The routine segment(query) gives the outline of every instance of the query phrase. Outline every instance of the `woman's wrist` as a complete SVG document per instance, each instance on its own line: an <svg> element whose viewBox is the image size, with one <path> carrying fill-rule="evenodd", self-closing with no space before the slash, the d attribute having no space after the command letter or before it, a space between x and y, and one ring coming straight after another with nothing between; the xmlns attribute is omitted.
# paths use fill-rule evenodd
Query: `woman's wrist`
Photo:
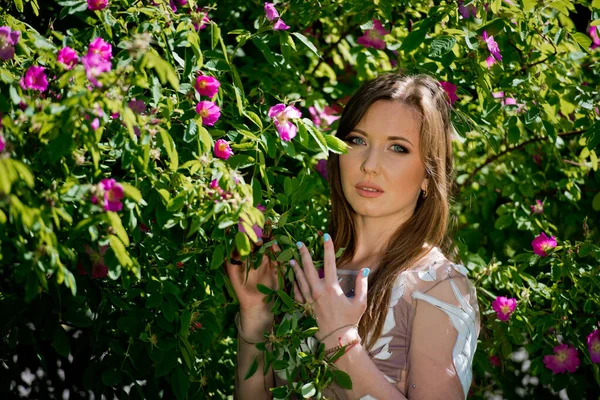
<svg viewBox="0 0 600 400"><path fill-rule="evenodd" d="M358 330L355 326L351 326L336 331L324 340L320 342L325 345L325 351L326 351L340 345L345 345L351 342L356 339L360 339L360 334L359 336Z"/></svg>
<svg viewBox="0 0 600 400"><path fill-rule="evenodd" d="M272 314L250 314L241 312L236 317L238 325L238 330L243 339L248 342L256 343L264 341L264 333L271 330L274 318Z"/></svg>

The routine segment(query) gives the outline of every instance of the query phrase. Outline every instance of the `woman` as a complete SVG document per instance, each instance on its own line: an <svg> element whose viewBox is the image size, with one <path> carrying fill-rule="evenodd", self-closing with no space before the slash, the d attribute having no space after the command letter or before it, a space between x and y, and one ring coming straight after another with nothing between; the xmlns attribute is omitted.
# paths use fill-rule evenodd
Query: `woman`
<svg viewBox="0 0 600 400"><path fill-rule="evenodd" d="M325 235L324 278L320 278L304 245L299 241L300 262L291 261L296 277L295 301L311 303L319 329L315 338L325 344L326 351L340 344L347 346L346 352L335 364L352 378L353 388L350 392L334 386L323 393L326 398L356 399L465 399L471 383L471 367L479 330L479 314L475 291L467 276L465 267L453 263L442 253L450 248L446 233L449 216L449 200L452 183L452 159L450 107L446 93L437 81L426 75L406 76L387 74L363 85L345 107L336 135L351 147L345 155L331 154L327 162L327 174L331 190L332 215L329 235ZM242 283L245 268L229 263L227 268L240 302L238 367L236 387L238 399L270 398L268 388L280 384L278 376L257 374L244 382L243 376L258 352L252 343L263 340L263 332L270 329L273 318L256 287L259 282L277 290L276 272L266 257L258 270L251 270L247 284ZM346 249L339 259L335 260L335 251L341 247Z"/></svg>

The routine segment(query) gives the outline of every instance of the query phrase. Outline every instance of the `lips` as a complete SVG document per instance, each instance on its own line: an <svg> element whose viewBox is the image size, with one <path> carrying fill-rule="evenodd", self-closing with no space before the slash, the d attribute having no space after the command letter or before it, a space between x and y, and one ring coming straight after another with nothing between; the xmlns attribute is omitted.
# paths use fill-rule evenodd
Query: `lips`
<svg viewBox="0 0 600 400"><path fill-rule="evenodd" d="M379 192L383 193L384 192L382 188L375 184L368 182L360 182L354 186L356 189L363 190L375 193L375 192Z"/></svg>
<svg viewBox="0 0 600 400"><path fill-rule="evenodd" d="M385 192L380 187L372 183L364 182L359 182L355 187L359 195L366 198L373 198L381 196Z"/></svg>

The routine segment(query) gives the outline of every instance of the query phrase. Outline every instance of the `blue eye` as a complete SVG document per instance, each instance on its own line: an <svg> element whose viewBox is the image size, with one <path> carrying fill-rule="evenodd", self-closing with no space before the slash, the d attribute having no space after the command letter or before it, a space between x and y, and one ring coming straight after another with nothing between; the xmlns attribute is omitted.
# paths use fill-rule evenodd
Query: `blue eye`
<svg viewBox="0 0 600 400"><path fill-rule="evenodd" d="M358 137L349 137L345 140L348 142L354 144L359 145L364 143L364 140Z"/></svg>
<svg viewBox="0 0 600 400"><path fill-rule="evenodd" d="M394 145L392 145L392 150L393 148L395 152L402 153L408 153L408 151L403 146L396 144Z"/></svg>

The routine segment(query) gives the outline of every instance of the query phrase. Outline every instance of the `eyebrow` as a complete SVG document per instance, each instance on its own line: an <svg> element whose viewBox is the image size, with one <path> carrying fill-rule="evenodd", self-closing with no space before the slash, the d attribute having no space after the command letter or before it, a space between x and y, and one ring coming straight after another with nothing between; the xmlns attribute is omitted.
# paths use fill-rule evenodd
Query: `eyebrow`
<svg viewBox="0 0 600 400"><path fill-rule="evenodd" d="M414 146L408 139L402 136L388 136L388 140L398 140L405 141ZM370 136L364 131L360 129L356 128L355 128L351 131L355 131L362 134L366 137Z"/></svg>

